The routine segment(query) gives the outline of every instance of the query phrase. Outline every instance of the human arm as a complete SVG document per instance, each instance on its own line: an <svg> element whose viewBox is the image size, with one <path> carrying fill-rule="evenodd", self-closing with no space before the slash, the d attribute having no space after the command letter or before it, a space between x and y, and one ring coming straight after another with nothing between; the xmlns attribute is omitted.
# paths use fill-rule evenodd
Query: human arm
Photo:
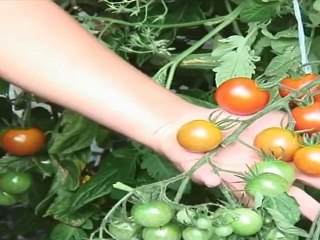
<svg viewBox="0 0 320 240"><path fill-rule="evenodd" d="M30 0L28 1L0 1L0 29L3 34L0 39L0 73L4 78L21 87L60 105L72 109L145 145L166 156L182 171L188 170L202 155L187 152L178 145L175 136L178 129L185 122L192 119L201 118L205 120L213 110L195 106L184 101L169 91L156 84L145 75L124 61L80 27L78 23L52 2L48 0ZM221 168L227 168L243 170L256 159L254 153L240 144L236 144L223 150L214 160ZM242 138L250 144L255 134L263 128L279 125L283 115L276 113L271 113L260 120L243 134ZM293 188L294 196L298 199L304 213L312 220L315 216L315 209L320 209L319 204L303 192ZM205 165L194 176L195 181L213 187L220 183L220 177L214 174L209 166ZM319 187L320 182L310 177L306 182ZM223 175L224 180L229 182L233 180L230 175ZM308 206L313 206L312 212L308 211Z"/></svg>

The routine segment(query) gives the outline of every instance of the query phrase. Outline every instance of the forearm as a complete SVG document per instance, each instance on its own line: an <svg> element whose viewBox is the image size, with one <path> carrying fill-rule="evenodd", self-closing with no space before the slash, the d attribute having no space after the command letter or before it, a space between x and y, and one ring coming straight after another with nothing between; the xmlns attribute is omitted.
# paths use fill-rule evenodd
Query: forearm
<svg viewBox="0 0 320 240"><path fill-rule="evenodd" d="M0 39L0 73L8 80L21 87L47 99L79 112L93 119L153 148L158 148L152 139L153 133L163 126L194 111L202 111L204 110L187 103L165 89L156 84L143 74L135 69L112 52L108 50L92 36L82 29L78 23L51 1L28 0L30 1L0 1L0 29L3 34Z"/></svg>

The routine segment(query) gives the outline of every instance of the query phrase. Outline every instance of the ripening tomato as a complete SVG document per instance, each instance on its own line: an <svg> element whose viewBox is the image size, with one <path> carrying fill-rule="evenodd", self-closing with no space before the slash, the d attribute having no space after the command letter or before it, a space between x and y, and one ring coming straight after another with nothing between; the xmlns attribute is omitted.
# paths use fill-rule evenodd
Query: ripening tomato
<svg viewBox="0 0 320 240"><path fill-rule="evenodd" d="M188 122L181 127L178 131L177 136L177 140L180 145L187 150L191 152L203 153L211 150L217 147L221 143L223 136L221 131L215 124L210 121L206 120L195 120Z"/></svg>
<svg viewBox="0 0 320 240"><path fill-rule="evenodd" d="M295 78L287 77L283 79L280 83L281 84L286 87L292 89L292 91L288 90L290 89L285 89L282 87L280 87L279 92L280 96L283 97L287 96L289 94L293 91L302 89L303 87L316 80L318 76L317 74L306 74L299 78ZM313 93L317 91L320 91L320 86L318 86L313 88L312 88L310 92ZM315 97L316 101L320 100L320 94Z"/></svg>
<svg viewBox="0 0 320 240"><path fill-rule="evenodd" d="M249 236L255 234L262 228L263 222L261 215L252 209L248 208L238 208L233 210L234 214L237 219L229 224L233 227L234 234L235 233L241 236Z"/></svg>
<svg viewBox="0 0 320 240"><path fill-rule="evenodd" d="M316 176L320 176L320 145L315 145L317 146L305 146L297 151L294 155L293 160L296 167L302 172L308 175Z"/></svg>
<svg viewBox="0 0 320 240"><path fill-rule="evenodd" d="M169 223L163 226L154 228L148 227L144 228L142 232L142 239L145 240L180 240L182 235L180 230L178 226L172 223Z"/></svg>
<svg viewBox="0 0 320 240"><path fill-rule="evenodd" d="M24 192L28 190L30 187L32 183L32 178L30 174L25 172L8 172L0 176L0 189L8 193L15 194L19 194Z"/></svg>
<svg viewBox="0 0 320 240"><path fill-rule="evenodd" d="M132 210L132 216L135 222L141 225L141 226L154 228L162 226L170 222L174 215L174 211L169 204L166 203L161 201L151 201L153 202L149 202L139 205L135 205Z"/></svg>
<svg viewBox="0 0 320 240"><path fill-rule="evenodd" d="M273 197L277 196L280 194L288 191L290 187L290 184L282 177L276 174L270 173L261 173L253 178L248 180L246 184L245 189L246 193L253 197L254 197L258 194L260 194L264 196Z"/></svg>
<svg viewBox="0 0 320 240"><path fill-rule="evenodd" d="M294 154L300 147L300 140L298 135L294 132L290 130L278 127L272 127L266 129L262 131L255 137L254 142L254 146L264 152L270 155L274 155L275 157L285 161L291 161Z"/></svg>
<svg viewBox="0 0 320 240"><path fill-rule="evenodd" d="M237 77L228 80L222 83L216 90L215 99L218 105L222 108L231 113L239 115L250 115L259 111L263 109L268 103L270 98L270 94L268 91L260 89L259 88L254 80L244 77Z"/></svg>
<svg viewBox="0 0 320 240"><path fill-rule="evenodd" d="M308 106L302 107L303 106L298 106L293 109L292 110L292 116L296 123L295 128L297 130L308 130L307 133L313 133L320 132L320 102L314 102L314 103Z"/></svg>
<svg viewBox="0 0 320 240"><path fill-rule="evenodd" d="M257 174L268 173L272 173L278 175L282 177L291 185L296 179L296 173L295 169L290 163L282 161L274 160L267 161L269 160L265 161L262 161L258 162L251 167L252 171Z"/></svg>
<svg viewBox="0 0 320 240"><path fill-rule="evenodd" d="M17 202L16 198L12 195L8 193L1 191L0 192L0 205L6 206L10 206L16 204Z"/></svg>
<svg viewBox="0 0 320 240"><path fill-rule="evenodd" d="M183 240L209 240L212 234L209 230L204 229L200 229L196 227L186 227L182 232L182 234Z"/></svg>
<svg viewBox="0 0 320 240"><path fill-rule="evenodd" d="M34 154L38 152L42 149L45 144L45 137L44 133L40 130L36 128L30 128L28 129L10 129L8 130L2 135L1 140L1 145L4 150L8 153L12 155L19 156L25 156Z"/></svg>

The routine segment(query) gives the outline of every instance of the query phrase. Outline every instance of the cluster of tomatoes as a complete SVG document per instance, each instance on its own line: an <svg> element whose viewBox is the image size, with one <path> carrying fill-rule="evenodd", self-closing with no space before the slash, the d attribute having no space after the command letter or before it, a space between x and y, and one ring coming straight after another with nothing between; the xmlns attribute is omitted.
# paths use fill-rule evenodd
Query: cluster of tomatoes
<svg viewBox="0 0 320 240"><path fill-rule="evenodd" d="M40 151L43 147L45 143L45 137L44 133L40 130L36 128L21 129L15 128L11 128L3 132L0 139L1 146L4 150L4 151L12 156L22 157L31 155L36 153ZM31 175L27 172L15 171L9 170L4 173L0 175L0 205L4 205L7 206L16 204L21 195L28 191L28 190L32 184L32 179Z"/></svg>
<svg viewBox="0 0 320 240"><path fill-rule="evenodd" d="M117 219L110 222L108 226L108 231L113 238L120 240L132 240L136 239L151 240L211 240L209 239L222 240L233 234L244 237L253 235L260 231L268 217L264 218L262 214L252 209L239 207L231 210L223 207L220 207L213 212L189 208L184 208L176 210L169 204L163 201L153 201L136 205L131 209L131 216L124 220Z"/></svg>
<svg viewBox="0 0 320 240"><path fill-rule="evenodd" d="M320 86L316 86L309 91L309 94L313 99L306 104L302 99L307 98L305 94L289 101L293 103L289 114L295 124L293 129L277 127L266 129L257 135L254 141L254 146L259 149L264 153L275 156L278 160L293 161L298 169L306 174L320 176L320 144L319 140L320 124ZM269 103L272 97L270 92L264 89L260 89L254 80L243 77L236 77L228 80L221 84L216 90L214 94L217 104L226 111L236 115L252 115L264 109ZM195 120L188 122L181 127L177 134L178 143L188 151L203 153L215 149L223 140L222 129L216 122L210 120ZM282 98L286 97L291 93L303 89L303 87L317 79L318 75L314 74L309 74L297 79L293 79L288 77L283 79L280 83L278 94ZM313 135L313 141L307 141L302 135L308 136ZM304 102L304 105L299 105L299 102Z"/></svg>

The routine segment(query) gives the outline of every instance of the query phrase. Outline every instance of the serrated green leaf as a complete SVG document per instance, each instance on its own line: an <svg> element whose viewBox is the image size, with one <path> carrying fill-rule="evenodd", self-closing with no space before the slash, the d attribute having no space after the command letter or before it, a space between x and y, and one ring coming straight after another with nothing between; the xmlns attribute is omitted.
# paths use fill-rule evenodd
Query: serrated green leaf
<svg viewBox="0 0 320 240"><path fill-rule="evenodd" d="M165 180L173 177L178 175L179 171L169 162L169 160L159 155L155 154L150 151L144 151L144 153L141 158L141 168L147 170L148 174L157 181ZM167 186L173 189L178 189L179 185L179 182L176 182ZM190 191L190 185L188 185L186 192Z"/></svg>
<svg viewBox="0 0 320 240"><path fill-rule="evenodd" d="M131 179L131 180L135 178L137 165L138 154L137 150L136 150L132 148L119 148L121 149L117 149L110 154L104 155L101 157L102 165L101 167L105 169L111 169L115 171L116 171L116 176L114 176L114 180L121 182L125 182ZM126 166L125 168L122 166Z"/></svg>
<svg viewBox="0 0 320 240"><path fill-rule="evenodd" d="M260 57L255 55L255 52L251 48L250 43L253 42L257 35L257 31L252 29L247 37L239 36L235 35L219 41L220 45L212 51L212 57L219 58L220 65L212 70L216 73L216 85L218 86L222 83L228 79L235 77L246 77L251 78L255 71L255 62L259 61Z"/></svg>
<svg viewBox="0 0 320 240"><path fill-rule="evenodd" d="M83 229L74 227L61 223L54 228L50 235L49 240L85 240L89 238Z"/></svg>
<svg viewBox="0 0 320 240"><path fill-rule="evenodd" d="M313 9L319 12L320 12L320 0L315 0L313 3Z"/></svg>
<svg viewBox="0 0 320 240"><path fill-rule="evenodd" d="M294 52L298 52L299 48L298 50L299 44L298 39L288 38L282 38L275 40L271 40L271 47L274 52L280 55L280 54L284 54L287 50L287 52L293 51Z"/></svg>
<svg viewBox="0 0 320 240"><path fill-rule="evenodd" d="M278 80L284 77L288 71L289 72L291 70L297 72L298 69L300 65L300 55L298 49L293 50L295 51L285 51L283 55L279 55L273 58L267 67L265 71L265 75L275 80Z"/></svg>
<svg viewBox="0 0 320 240"><path fill-rule="evenodd" d="M114 177L116 173L116 169L103 168L102 169L98 171L95 175L93 175L89 181L83 185L75 192L70 196L71 200L70 211L75 211L79 209L85 205L111 192L112 188L112 185L117 181Z"/></svg>
<svg viewBox="0 0 320 240"><path fill-rule="evenodd" d="M241 13L240 14L240 19L241 21L246 23L253 22L261 22L266 21L275 16L276 16L277 12L277 8L279 4L278 2L267 2L265 3L261 1L249 0L247 0L243 9Z"/></svg>
<svg viewBox="0 0 320 240"><path fill-rule="evenodd" d="M98 129L98 125L92 121L83 116L71 111L64 111L62 118L62 131L57 133L53 133L53 140L48 150L50 154L68 154L82 149L88 147L92 144L93 140Z"/></svg>
<svg viewBox="0 0 320 240"><path fill-rule="evenodd" d="M263 201L261 206L264 208L269 209L267 210L272 209L273 211L272 213L276 214L277 211L280 219L281 216L286 219L286 223L292 224L292 225L296 223L300 220L300 215L301 215L298 204L295 200L295 199L284 193L274 197L265 197Z"/></svg>
<svg viewBox="0 0 320 240"><path fill-rule="evenodd" d="M304 230L295 226L291 223L290 223L289 219L288 219L277 210L270 208L266 208L268 212L272 217L277 227L282 231L283 231L288 234L304 237L309 237L309 233Z"/></svg>
<svg viewBox="0 0 320 240"><path fill-rule="evenodd" d="M313 26L319 26L320 24L320 19L319 15L320 13L318 12L310 12L308 15L311 22L312 22Z"/></svg>
<svg viewBox="0 0 320 240"><path fill-rule="evenodd" d="M97 213L98 209L92 205L87 205L85 209L81 209L81 211L71 212L71 207L73 203L73 199L72 197L73 193L67 191L63 191L61 190L57 192L57 196L54 200L53 202L47 210L45 216L51 216L55 219L59 221L72 226L76 226L78 227L85 223L91 216Z"/></svg>

